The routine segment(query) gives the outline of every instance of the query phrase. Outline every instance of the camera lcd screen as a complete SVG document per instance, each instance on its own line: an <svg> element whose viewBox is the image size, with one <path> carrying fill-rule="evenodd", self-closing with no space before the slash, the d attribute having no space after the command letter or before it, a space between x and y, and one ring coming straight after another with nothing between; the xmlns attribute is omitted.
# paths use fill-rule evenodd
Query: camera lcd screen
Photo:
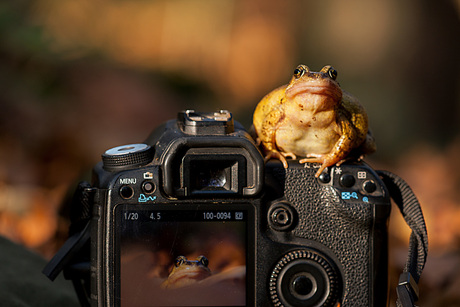
<svg viewBox="0 0 460 307"><path fill-rule="evenodd" d="M245 306L250 305L248 286L251 268L248 253L248 244L252 245L249 226L249 220L254 217L249 205L231 205L231 209L216 209L216 205L179 205L170 204L153 206L137 205L121 205L116 208L116 222L115 232L117 240L117 276L115 293L120 306Z"/></svg>

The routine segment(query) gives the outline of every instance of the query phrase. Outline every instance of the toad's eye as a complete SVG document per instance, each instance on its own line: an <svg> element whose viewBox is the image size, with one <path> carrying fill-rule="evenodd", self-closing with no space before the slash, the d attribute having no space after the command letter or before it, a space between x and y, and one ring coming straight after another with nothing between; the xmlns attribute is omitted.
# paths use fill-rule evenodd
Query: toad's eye
<svg viewBox="0 0 460 307"><path fill-rule="evenodd" d="M331 79L336 80L337 76L337 71L333 68L332 67L328 70L328 74Z"/></svg>
<svg viewBox="0 0 460 307"><path fill-rule="evenodd" d="M182 256L178 256L175 261L175 266L178 267L187 261L186 257Z"/></svg>
<svg viewBox="0 0 460 307"><path fill-rule="evenodd" d="M302 77L305 72L305 68L301 66L297 67L294 71L294 76L295 78L299 78Z"/></svg>
<svg viewBox="0 0 460 307"><path fill-rule="evenodd" d="M207 267L209 263L208 259L204 256L200 256L197 258L201 265L205 266L206 267Z"/></svg>

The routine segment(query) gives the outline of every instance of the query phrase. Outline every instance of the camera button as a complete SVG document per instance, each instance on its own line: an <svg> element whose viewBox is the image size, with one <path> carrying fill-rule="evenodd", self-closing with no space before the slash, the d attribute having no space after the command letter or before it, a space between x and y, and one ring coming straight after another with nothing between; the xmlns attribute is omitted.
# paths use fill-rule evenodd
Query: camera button
<svg viewBox="0 0 460 307"><path fill-rule="evenodd" d="M371 180L368 180L363 183L363 189L368 193L373 193L377 188L376 184Z"/></svg>
<svg viewBox="0 0 460 307"><path fill-rule="evenodd" d="M340 178L340 184L344 187L349 188L355 185L355 179L353 175L349 174L343 174Z"/></svg>
<svg viewBox="0 0 460 307"><path fill-rule="evenodd" d="M319 177L318 176L319 181L325 184L330 182L331 178L330 174L325 172L321 173Z"/></svg>
<svg viewBox="0 0 460 307"><path fill-rule="evenodd" d="M268 215L268 221L271 228L277 231L286 231L290 229L295 223L296 216L294 210L288 205L281 201L273 204L269 210Z"/></svg>
<svg viewBox="0 0 460 307"><path fill-rule="evenodd" d="M286 209L282 208L278 208L274 210L272 214L272 218L273 222L282 227L286 226L287 225L291 222L291 216L289 212Z"/></svg>
<svg viewBox="0 0 460 307"><path fill-rule="evenodd" d="M144 181L142 185L142 189L146 194L150 194L154 192L156 189L156 187L154 183L150 181Z"/></svg>
<svg viewBox="0 0 460 307"><path fill-rule="evenodd" d="M317 282L314 276L306 272L302 272L295 275L290 286L291 294L296 298L305 300L310 298L314 296L318 289Z"/></svg>
<svg viewBox="0 0 460 307"><path fill-rule="evenodd" d="M121 187L119 191L120 195L123 199L129 199L133 197L134 195L134 191L132 187L127 185L125 185Z"/></svg>

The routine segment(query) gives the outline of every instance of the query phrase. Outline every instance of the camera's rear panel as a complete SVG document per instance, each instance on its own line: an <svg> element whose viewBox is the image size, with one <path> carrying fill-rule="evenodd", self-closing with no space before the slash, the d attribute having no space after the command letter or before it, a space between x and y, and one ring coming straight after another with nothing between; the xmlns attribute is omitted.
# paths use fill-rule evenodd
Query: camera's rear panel
<svg viewBox="0 0 460 307"><path fill-rule="evenodd" d="M111 197L105 222L108 238L100 238L100 253L110 256L99 256L116 265L108 266L111 271L99 273L113 286L113 297L116 305L134 301L155 306L173 306L182 304L176 299L187 298L187 306L203 306L206 300L223 299L219 301L213 301L213 305L236 306L334 306L338 301L344 306L374 306L385 305L387 292L387 219L390 207L385 190L375 173L364 164L344 165L339 169L334 168L318 179L314 176L316 169L290 161L290 167L286 170L279 163L267 164L263 198L199 198L169 199L158 188L161 183L160 171L156 165L120 173L110 184ZM179 256L195 257L207 256L214 278L202 281L190 288L196 290L189 293L181 288L164 290L161 285L174 266L174 259ZM197 290L214 289L206 295L195 296ZM108 247L102 241L113 239Z"/></svg>
<svg viewBox="0 0 460 307"><path fill-rule="evenodd" d="M364 163L354 162L328 168L319 177L315 176L319 164L302 164L291 160L286 170L279 161L266 164L255 143L241 126L233 121L230 112L201 113L187 111L179 113L178 121L171 121L159 127L144 143L120 146L108 150L93 170L92 188L85 187L84 201L89 204L94 196L91 225L91 273L81 272L84 287L78 291L89 297L94 306L335 306L385 306L387 301L387 226L391 203L386 189L376 173ZM75 243L88 242L86 226ZM72 271L80 268L78 261Z"/></svg>

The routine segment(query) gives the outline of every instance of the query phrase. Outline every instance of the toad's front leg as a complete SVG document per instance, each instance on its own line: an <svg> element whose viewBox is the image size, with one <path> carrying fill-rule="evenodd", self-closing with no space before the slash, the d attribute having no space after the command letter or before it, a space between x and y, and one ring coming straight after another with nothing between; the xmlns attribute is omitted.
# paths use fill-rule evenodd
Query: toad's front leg
<svg viewBox="0 0 460 307"><path fill-rule="evenodd" d="M350 153L353 147L354 141L356 137L356 132L353 128L349 122L342 122L342 134L333 147L329 153L321 154L310 153L306 155L306 158L299 161L301 163L311 162L314 163L320 163L322 164L318 171L316 172L315 177L319 177L319 176L327 167L335 165L339 165L345 161Z"/></svg>

